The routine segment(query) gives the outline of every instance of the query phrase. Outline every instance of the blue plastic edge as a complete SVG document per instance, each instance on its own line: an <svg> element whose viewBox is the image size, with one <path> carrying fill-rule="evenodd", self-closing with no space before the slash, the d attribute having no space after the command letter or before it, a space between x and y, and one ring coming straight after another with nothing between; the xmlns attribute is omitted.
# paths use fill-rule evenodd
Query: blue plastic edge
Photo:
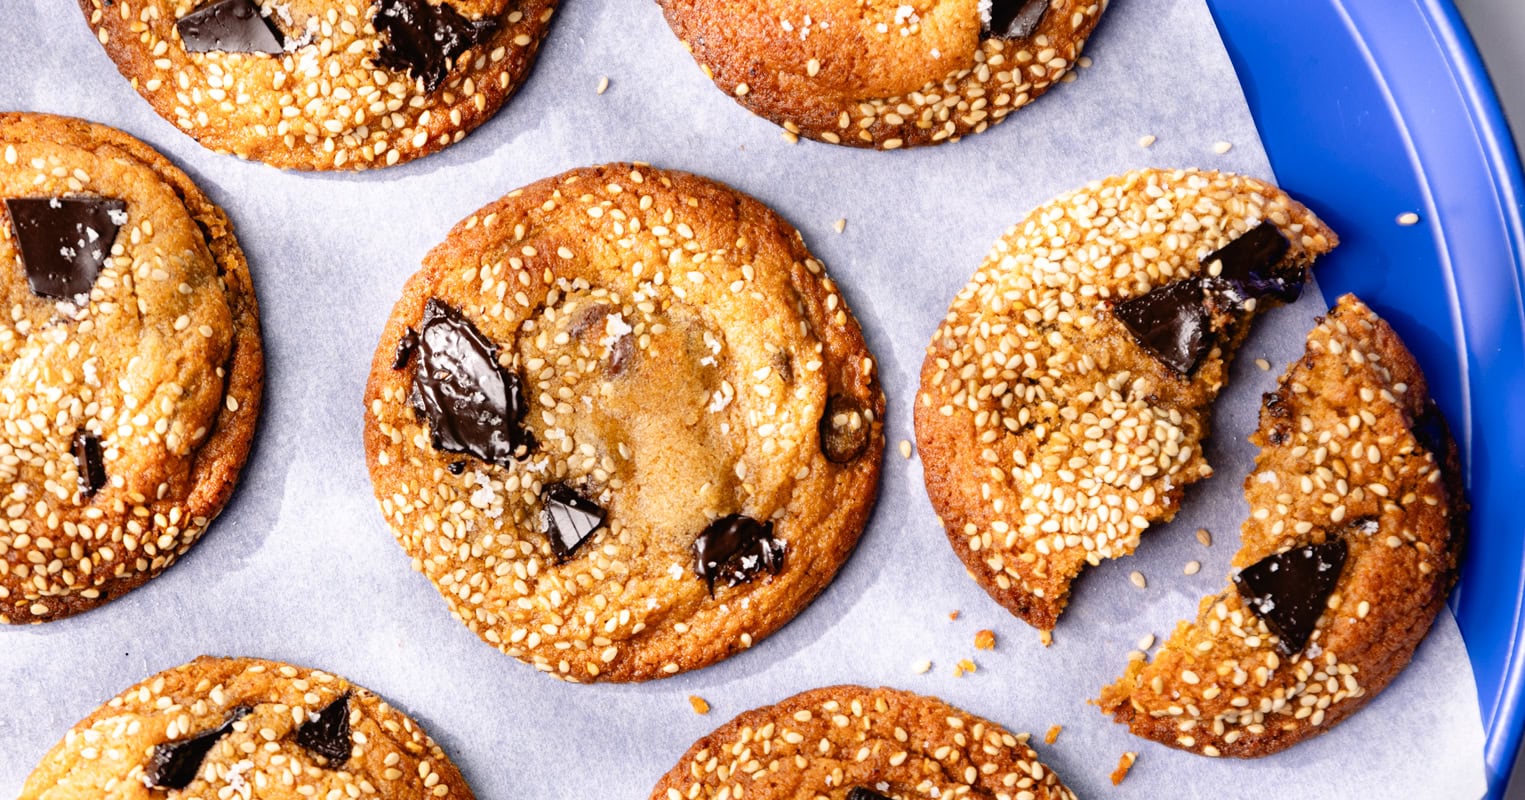
<svg viewBox="0 0 1525 800"><path fill-rule="evenodd" d="M1474 670L1486 737L1484 757L1490 797L1502 797L1525 725L1525 613L1525 521L1510 503L1525 465L1525 338L1525 180L1494 90L1456 8L1447 0L1416 0L1356 3L1339 0L1286 0L1276 3L1209 0L1280 182L1329 220L1346 241L1319 271L1319 281L1330 297L1353 290L1387 318L1415 351L1464 450L1473 505L1472 536L1461 580L1451 600ZM1425 224L1399 229L1393 217L1406 210L1419 211Z"/></svg>

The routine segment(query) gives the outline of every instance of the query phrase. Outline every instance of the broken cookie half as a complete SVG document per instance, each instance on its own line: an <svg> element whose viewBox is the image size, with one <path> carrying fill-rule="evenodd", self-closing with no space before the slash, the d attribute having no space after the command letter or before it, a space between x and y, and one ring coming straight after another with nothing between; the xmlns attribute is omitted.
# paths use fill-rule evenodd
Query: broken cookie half
<svg viewBox="0 0 1525 800"><path fill-rule="evenodd" d="M1212 474L1202 452L1212 404L1227 380L1229 362L1259 312L1297 297L1314 260L1334 247L1338 239L1312 212L1276 188L1253 178L1217 172L1142 170L1098 181L1039 207L1002 237L948 312L927 350L914 414L928 492L953 547L978 582L1006 608L1040 630L1051 630L1068 601L1071 583L1087 565L1131 554L1146 528L1175 517L1185 487Z"/></svg>
<svg viewBox="0 0 1525 800"><path fill-rule="evenodd" d="M1413 358L1391 328L1356 298L1347 294L1309 335L1306 352L1264 399L1258 431L1251 438L1262 450L1244 487L1250 510L1230 587L1201 601L1196 622L1182 622L1152 661L1132 660L1124 677L1101 692L1100 707L1139 736L1209 756L1257 757L1277 752L1337 725L1387 686L1409 662L1455 582L1465 534L1466 509L1458 453Z"/></svg>

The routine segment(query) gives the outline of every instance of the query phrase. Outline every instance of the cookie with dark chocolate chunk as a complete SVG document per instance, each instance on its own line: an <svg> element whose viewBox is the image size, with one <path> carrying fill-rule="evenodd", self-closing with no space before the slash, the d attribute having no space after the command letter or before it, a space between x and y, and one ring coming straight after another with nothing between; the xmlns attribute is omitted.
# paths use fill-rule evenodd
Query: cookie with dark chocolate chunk
<svg viewBox="0 0 1525 800"><path fill-rule="evenodd" d="M128 689L79 723L45 756L22 787L19 800L112 800L133 797L235 797L250 800L285 800L313 797L373 797L382 800L412 800L420 797L473 800L463 777L437 744L415 722L367 690L332 674L266 660L203 657L150 677Z"/></svg>
<svg viewBox="0 0 1525 800"><path fill-rule="evenodd" d="M366 397L365 442L376 496L399 542L439 590L458 619L499 649L563 680L638 681L702 667L756 644L797 614L828 584L855 545L874 502L882 456L884 403L875 362L842 295L792 227L756 200L704 178L626 163L571 171L516 191L462 221L407 284L378 345Z"/></svg>
<svg viewBox="0 0 1525 800"><path fill-rule="evenodd" d="M855 0L760 0L746 4L725 0L658 0L672 29L715 85L749 110L784 127L787 132L830 143L887 150L955 141L968 134L982 132L1038 98L1071 72L1107 3L1091 0L935 0L913 4Z"/></svg>
<svg viewBox="0 0 1525 800"><path fill-rule="evenodd" d="M926 353L914 414L928 492L954 549L976 580L1011 612L1044 631L1053 628L1069 597L1071 583L1086 566L1133 552L1146 528L1174 517L1186 487L1212 474L1202 452L1212 404L1227 379L1229 362L1258 312L1296 297L1314 259L1336 245L1335 235L1310 212L1275 187L1251 178L1214 172L1145 170L1101 180L1043 205L1005 234L951 306Z"/></svg>
<svg viewBox="0 0 1525 800"><path fill-rule="evenodd" d="M361 170L400 164L453 145L498 112L528 77L559 0L321 0L297 3L270 0L77 0L98 40L123 74L159 114L209 149L293 170Z"/></svg>
<svg viewBox="0 0 1525 800"><path fill-rule="evenodd" d="M1249 509L1229 588L1201 601L1195 622L1183 622L1151 661L1131 661L1125 675L1101 694L1100 707L1139 735L1173 747L1212 756L1257 757L1274 753L1330 729L1378 695L1409 662L1456 581L1465 535L1466 505L1457 448L1428 395L1424 375L1390 325L1349 294L1309 334L1305 356L1293 363L1275 392L1265 396L1259 429L1250 439L1262 448L1244 486Z"/></svg>
<svg viewBox="0 0 1525 800"><path fill-rule="evenodd" d="M123 595L169 567L194 544L227 502L249 451L261 402L263 363L257 308L250 272L227 217L187 176L150 147L120 131L80 120L39 114L0 113L0 257L9 305L8 345L0 355L0 445L8 464L0 474L0 494L20 500L8 508L8 524L0 533L0 623L44 622L77 613Z"/></svg>

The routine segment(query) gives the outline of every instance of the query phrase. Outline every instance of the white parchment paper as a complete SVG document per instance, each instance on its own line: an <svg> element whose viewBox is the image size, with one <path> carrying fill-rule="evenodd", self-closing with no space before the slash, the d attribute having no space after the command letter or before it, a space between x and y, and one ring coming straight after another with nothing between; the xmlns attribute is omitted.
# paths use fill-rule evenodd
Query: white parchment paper
<svg viewBox="0 0 1525 800"><path fill-rule="evenodd" d="M1144 166L1207 166L1271 176L1232 68L1202 0L1116 0L1086 51L1095 64L998 128L955 145L888 154L782 140L779 129L745 112L709 84L646 0L566 0L528 85L500 115L456 147L405 167L358 175L288 174L205 151L161 119L128 87L67 0L0 0L0 108L67 113L114 125L149 141L186 169L232 216L256 277L267 349L266 407L255 449L233 502L196 548L167 574L104 608L48 626L0 631L0 794L16 792L32 767L72 724L134 681L203 653L268 657L336 671L382 694L416 717L448 749L480 797L642 798L692 741L735 714L815 686L844 682L895 686L932 695L1036 736L1062 723L1058 743L1038 749L1080 795L1150 798L1332 797L1476 798L1483 793L1482 728L1470 668L1453 618L1444 612L1410 668L1363 712L1319 739L1259 762L1212 761L1133 738L1086 702L1119 673L1137 640L1194 613L1198 598L1223 586L1245 508L1241 495L1258 398L1296 355L1323 301L1316 290L1264 319L1244 349L1217 414L1210 454L1218 475L1192 492L1177 522L1148 534L1139 554L1085 575L1049 649L973 584L947 545L923 491L920 462L901 458L923 349L946 307L1000 233L1045 199L1104 175ZM856 553L824 595L779 634L711 669L638 686L577 686L556 682L482 644L449 616L444 603L394 542L374 503L361 448L362 389L377 337L406 277L458 219L516 187L568 168L626 158L707 174L758 196L794 223L845 291L878 357L889 404L887 465L879 505ZM1131 776L1116 790L1106 780L1124 750L1141 752ZM972 636L987 627L1000 637L995 651L975 651ZM962 657L976 660L978 672L955 679L952 665ZM685 698L702 695L715 710L695 716ZM1213 548L1197 544L1198 526L1214 532ZM1128 581L1135 568L1149 577L1146 591ZM919 659L935 662L930 674L912 673ZM1202 561L1199 575L1182 575L1187 561Z"/></svg>

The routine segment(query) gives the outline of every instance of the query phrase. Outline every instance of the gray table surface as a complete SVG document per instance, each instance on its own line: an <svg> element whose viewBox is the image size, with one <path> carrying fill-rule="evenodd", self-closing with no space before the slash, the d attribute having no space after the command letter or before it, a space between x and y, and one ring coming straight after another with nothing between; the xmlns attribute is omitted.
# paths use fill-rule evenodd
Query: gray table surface
<svg viewBox="0 0 1525 800"><path fill-rule="evenodd" d="M1457 4L1473 35L1485 61L1511 126L1516 133L1516 149L1525 157L1521 144L1525 139L1525 47L1520 46L1525 42L1525 0L1457 0ZM1517 758L1506 800L1525 800L1525 759Z"/></svg>

